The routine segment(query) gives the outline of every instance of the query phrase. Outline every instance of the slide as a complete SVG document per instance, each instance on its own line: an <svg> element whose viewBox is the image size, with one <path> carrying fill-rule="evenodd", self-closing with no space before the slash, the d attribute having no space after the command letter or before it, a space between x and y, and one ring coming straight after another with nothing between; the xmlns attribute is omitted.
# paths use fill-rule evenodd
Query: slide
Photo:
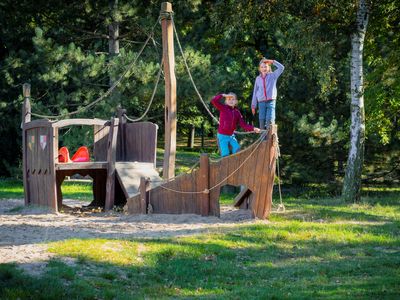
<svg viewBox="0 0 400 300"><path fill-rule="evenodd" d="M157 171L154 167L154 163L136 162L116 162L115 166L116 170L116 175L119 181L125 195L127 199L137 196L141 192L139 191L140 181L141 177L148 177L152 181L162 181ZM152 185L157 185L157 183L153 183Z"/></svg>

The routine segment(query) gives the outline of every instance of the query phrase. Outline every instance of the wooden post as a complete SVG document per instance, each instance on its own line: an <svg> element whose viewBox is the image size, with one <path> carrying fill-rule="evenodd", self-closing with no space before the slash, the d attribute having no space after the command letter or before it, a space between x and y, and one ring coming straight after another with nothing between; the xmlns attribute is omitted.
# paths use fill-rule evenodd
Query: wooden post
<svg viewBox="0 0 400 300"><path fill-rule="evenodd" d="M107 170L106 193L105 206L105 210L109 210L113 208L114 204L115 196L115 172L116 150L116 146L118 130L118 123L119 123L118 119L112 118L109 131L108 143L107 148L107 159L108 165Z"/></svg>
<svg viewBox="0 0 400 300"><path fill-rule="evenodd" d="M176 86L175 67L173 29L172 21L169 15L173 12L171 3L167 2L163 2L161 5L161 16L162 36L163 54L165 83L165 147L163 169L163 175L164 179L168 179L174 177L175 171L176 139L176 128L177 124L176 117Z"/></svg>
<svg viewBox="0 0 400 300"><path fill-rule="evenodd" d="M144 177L141 177L140 180L140 184L139 188L140 194L140 210L142 214L147 214L147 193L148 179Z"/></svg>
<svg viewBox="0 0 400 300"><path fill-rule="evenodd" d="M200 157L200 170L199 168L200 175L199 190L204 190L208 191L209 187L209 161L208 154L204 153L202 153ZM201 215L204 216L208 216L210 211L210 196L209 192L207 193L200 194L201 204Z"/></svg>
<svg viewBox="0 0 400 300"><path fill-rule="evenodd" d="M118 153L117 154L117 161L126 161L126 134L125 132L127 120L125 116L126 112L126 110L121 108L122 107L118 107L117 111L117 115L119 120L119 127L118 132L117 149Z"/></svg>
<svg viewBox="0 0 400 300"><path fill-rule="evenodd" d="M23 83L23 91L24 101L22 111L22 121L21 125L22 133L22 139L23 139L22 143L23 149L22 147L23 155L23 175L24 193L25 205L29 205L30 203L29 192L29 187L27 171L27 163L26 146L27 148L26 141L26 130L24 129L24 125L29 122L31 121L31 110L30 97L31 85L27 83Z"/></svg>

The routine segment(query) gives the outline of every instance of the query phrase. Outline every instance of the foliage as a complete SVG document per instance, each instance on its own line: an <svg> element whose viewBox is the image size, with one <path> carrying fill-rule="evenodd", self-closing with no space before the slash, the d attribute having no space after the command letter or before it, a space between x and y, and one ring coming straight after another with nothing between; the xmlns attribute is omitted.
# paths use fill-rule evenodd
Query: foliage
<svg viewBox="0 0 400 300"><path fill-rule="evenodd" d="M263 56L281 61L287 67L278 82L277 118L282 154L282 173L288 180L299 183L340 181L346 159L349 127L349 64L350 36L355 18L356 2L307 0L303 1L208 1L193 0L173 2L174 19L186 58L199 91L208 106L210 97L219 92L235 91L239 97L239 106L247 122L258 122L250 113L250 101L259 58ZM109 1L76 1L52 3L40 0L34 3L27 1L3 1L0 5L1 44L0 51L0 117L2 121L0 135L5 142L0 150L0 177L15 174L21 164L20 111L22 101L21 86L25 81L32 84L32 111L47 114L61 114L82 108L105 93L110 85L110 79L116 80L136 58L139 50L154 26L155 46L151 43L118 86L114 93L88 110L76 115L82 117L95 117L109 119L115 112L117 105L123 105L130 117L138 117L144 112L152 93L161 58L161 30L156 22L160 9L159 1L125 1L112 8ZM388 153L392 158L398 149L399 139L398 117L399 113L398 50L399 33L395 29L399 16L395 0L386 0L373 5L365 48L366 89L365 94L368 139L366 158L372 160L380 153ZM216 126L199 100L185 69L177 44L175 44L178 91L178 130L180 135L187 135L194 124L198 135L202 126L206 135L215 133ZM161 80L152 106L145 120L155 121L160 127L159 133L162 139L164 110L163 81ZM91 133L86 128L69 131L61 142L74 148L89 143ZM120 53L117 57L108 55L108 25L116 21L120 24ZM18 11L18 18L14 18L8 11Z"/></svg>

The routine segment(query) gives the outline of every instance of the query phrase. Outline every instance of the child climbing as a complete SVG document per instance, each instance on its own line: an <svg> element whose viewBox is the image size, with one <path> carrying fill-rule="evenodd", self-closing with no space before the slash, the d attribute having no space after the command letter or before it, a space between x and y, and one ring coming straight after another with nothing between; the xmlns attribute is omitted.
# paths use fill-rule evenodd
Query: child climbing
<svg viewBox="0 0 400 300"><path fill-rule="evenodd" d="M225 94L219 94L213 97L211 104L217 108L220 112L218 132L217 137L220 150L222 157L226 156L230 154L229 145L232 147L232 155L240 150L240 146L235 137L234 132L236 129L238 124L246 131L253 131L259 134L260 129L246 123L243 118L240 112L236 107L238 102L236 94L232 93ZM225 98L225 104L221 103L221 98Z"/></svg>
<svg viewBox="0 0 400 300"><path fill-rule="evenodd" d="M257 106L258 104L259 123L260 129L268 128L270 124L275 124L275 109L276 105L277 91L276 84L279 77L284 70L284 66L276 60L272 60L263 58L259 64L259 69L260 75L256 77L253 93L252 102L251 104L252 114L255 115ZM271 65L272 64L278 68L272 72Z"/></svg>

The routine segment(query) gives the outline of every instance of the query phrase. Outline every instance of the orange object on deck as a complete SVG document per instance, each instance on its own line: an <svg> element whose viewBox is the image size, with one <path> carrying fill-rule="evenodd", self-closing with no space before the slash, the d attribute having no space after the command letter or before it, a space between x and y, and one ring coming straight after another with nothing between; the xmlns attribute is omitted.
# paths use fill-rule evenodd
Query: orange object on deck
<svg viewBox="0 0 400 300"><path fill-rule="evenodd" d="M88 162L90 161L90 157L88 148L85 146L81 146L72 157L71 161L72 160L74 162Z"/></svg>
<svg viewBox="0 0 400 300"><path fill-rule="evenodd" d="M66 163L70 162L69 153L69 151L67 147L61 147L58 152L58 162L61 163Z"/></svg>

